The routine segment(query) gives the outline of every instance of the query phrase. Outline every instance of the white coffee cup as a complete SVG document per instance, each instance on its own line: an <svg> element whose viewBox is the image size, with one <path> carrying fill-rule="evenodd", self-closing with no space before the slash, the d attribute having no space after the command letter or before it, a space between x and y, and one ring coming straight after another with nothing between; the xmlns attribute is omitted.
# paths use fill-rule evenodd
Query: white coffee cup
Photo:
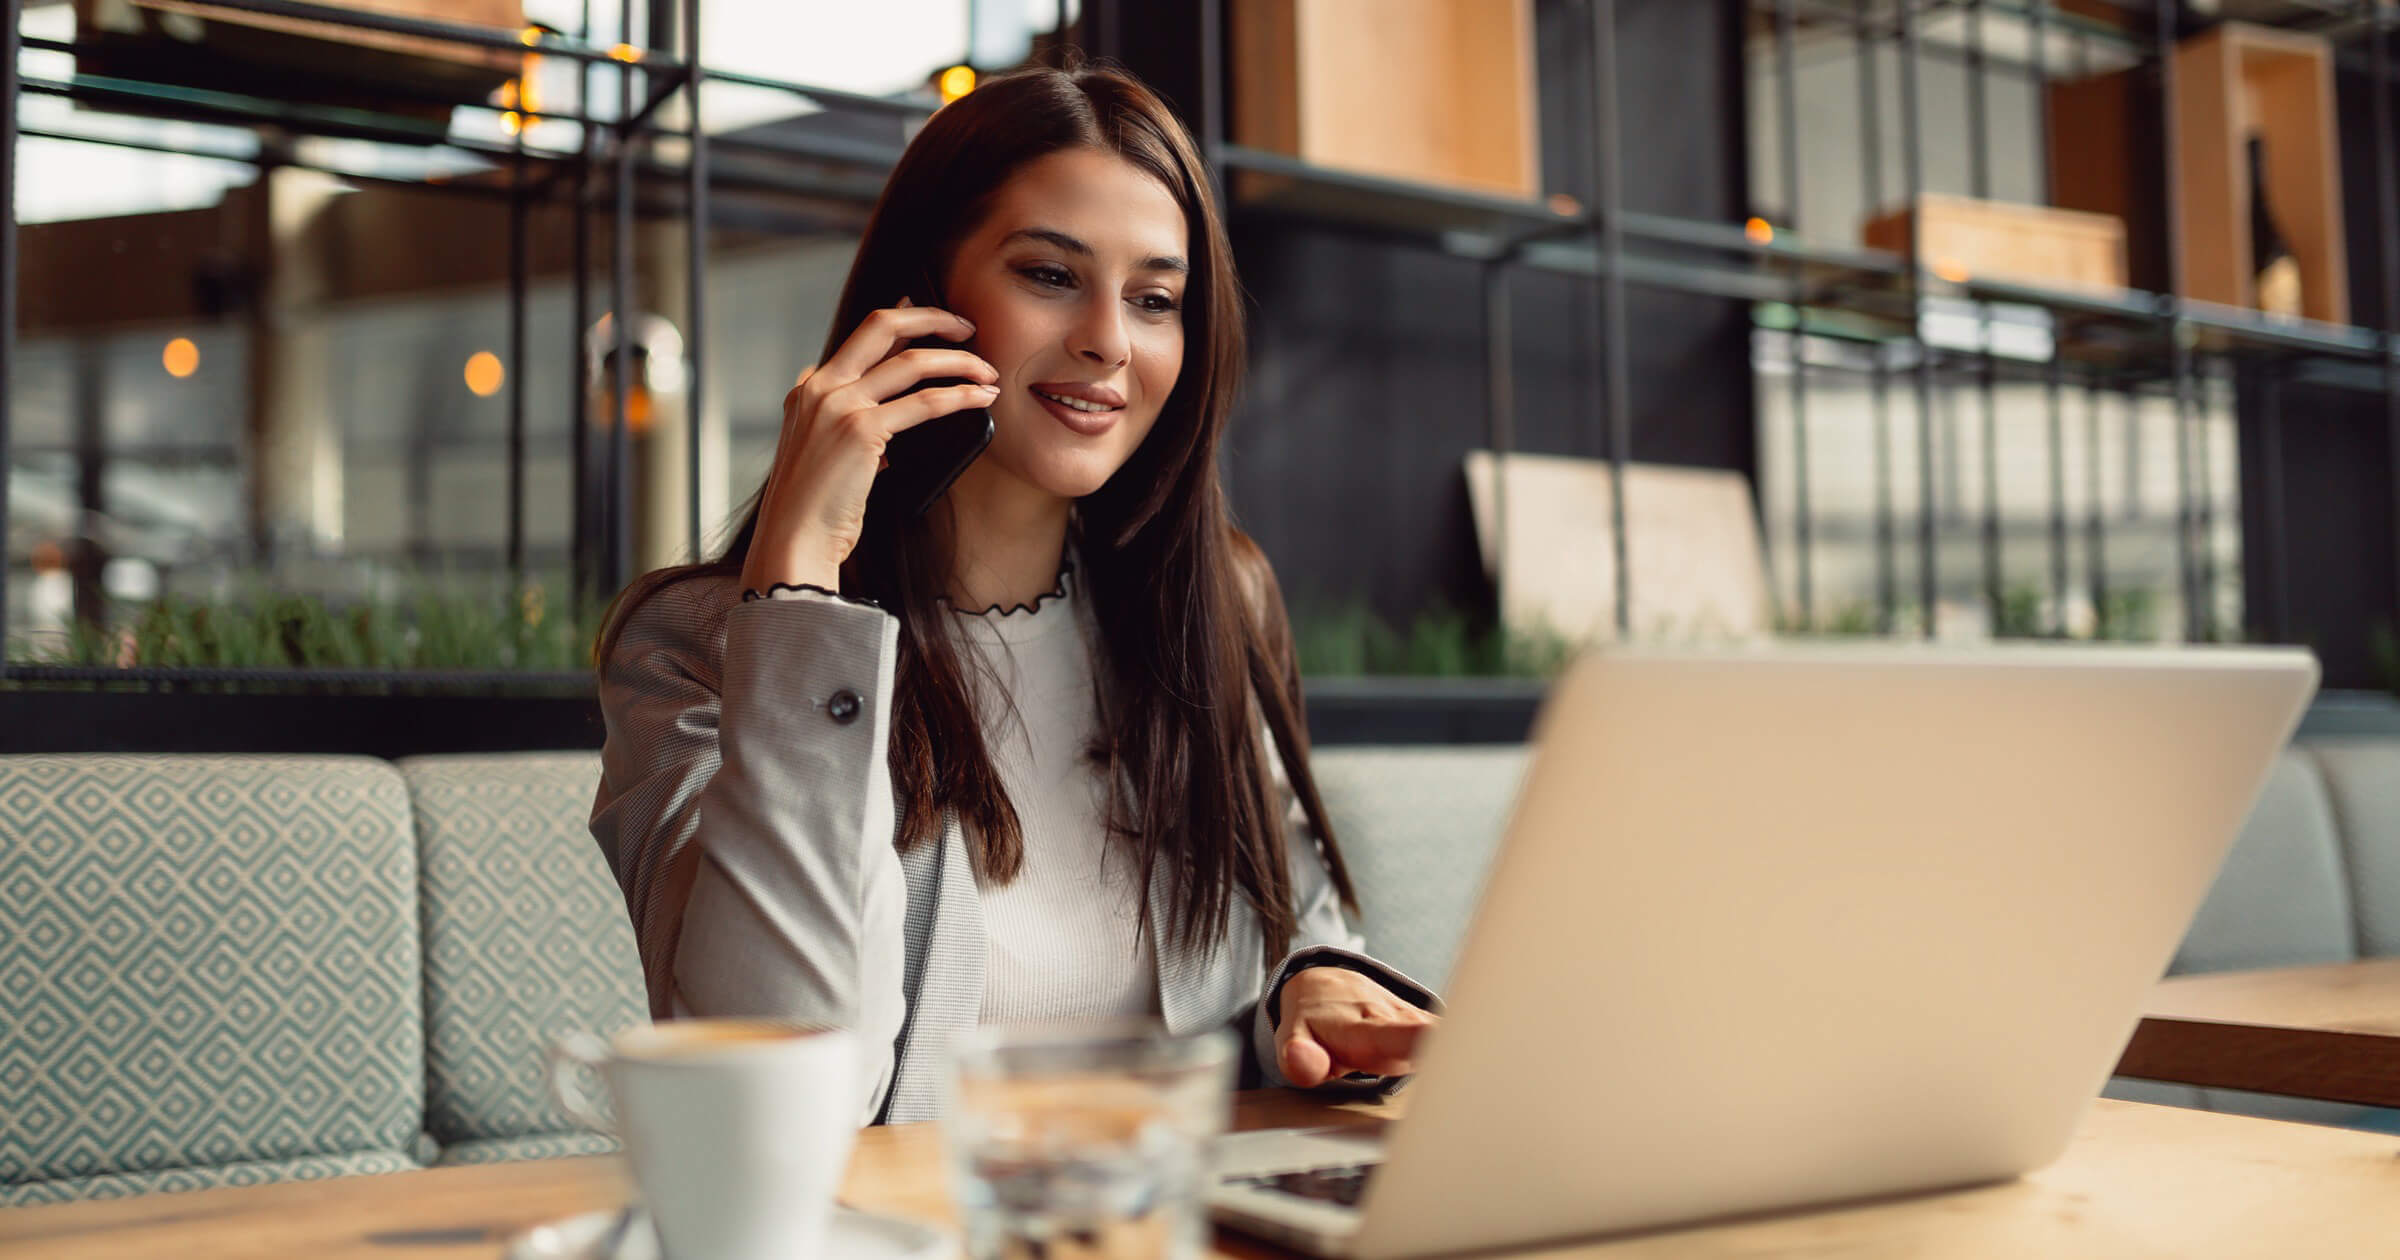
<svg viewBox="0 0 2400 1260"><path fill-rule="evenodd" d="M631 1028L607 1041L583 1032L564 1037L550 1052L550 1085L562 1107L581 1125L619 1133L638 1188L668 1257L722 1260L780 1260L819 1253L857 1130L858 1050L852 1033L763 1020L677 1020ZM604 1079L616 1110L613 1124L602 1112L580 1073L586 1067Z"/></svg>

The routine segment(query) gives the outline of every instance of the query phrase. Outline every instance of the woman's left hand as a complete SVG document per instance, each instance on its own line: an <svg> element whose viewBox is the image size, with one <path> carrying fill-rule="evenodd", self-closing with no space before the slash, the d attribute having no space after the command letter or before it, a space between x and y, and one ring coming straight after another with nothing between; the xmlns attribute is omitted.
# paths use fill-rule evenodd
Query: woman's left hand
<svg viewBox="0 0 2400 1260"><path fill-rule="evenodd" d="M1284 1078L1299 1088L1313 1087L1354 1072L1384 1076L1407 1075L1419 1036L1439 1018L1396 996L1365 974L1340 967L1309 967L1291 975L1281 988L1276 1036L1278 1064Z"/></svg>

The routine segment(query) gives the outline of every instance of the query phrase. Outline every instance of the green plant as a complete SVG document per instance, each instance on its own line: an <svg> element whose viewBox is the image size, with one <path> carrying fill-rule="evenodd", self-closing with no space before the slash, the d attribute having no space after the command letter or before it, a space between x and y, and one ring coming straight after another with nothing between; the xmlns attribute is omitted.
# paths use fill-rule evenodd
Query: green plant
<svg viewBox="0 0 2400 1260"><path fill-rule="evenodd" d="M114 610L106 623L79 621L43 648L12 642L9 658L16 663L94 667L271 668L362 670L576 671L588 667L587 652L605 604L596 600L577 610L555 604L539 581L511 591L499 583L477 590L451 577L403 579L397 595L343 600L279 591L255 583L236 596L207 601L171 596Z"/></svg>
<svg viewBox="0 0 2400 1260"><path fill-rule="evenodd" d="M2021 639L2062 637L2054 631L2044 613L2044 599L2039 587L2028 584L2017 584L2003 591L1998 607L1994 611L1992 633L1995 638L2017 638Z"/></svg>
<svg viewBox="0 0 2400 1260"><path fill-rule="evenodd" d="M2153 642L2159 639L2157 592L2136 588L2108 592L2098 606L2092 639L2108 641Z"/></svg>
<svg viewBox="0 0 2400 1260"><path fill-rule="evenodd" d="M1778 609L1774 625L1775 632L1780 636L1848 637L1875 636L1885 633L1878 610L1873 603L1862 601L1847 601L1809 616L1803 616L1789 609Z"/></svg>
<svg viewBox="0 0 2400 1260"><path fill-rule="evenodd" d="M1359 599L1307 609L1294 617L1294 638L1303 673L1308 676L1543 677L1556 673L1573 654L1574 643L1552 631L1518 632L1481 624L1475 616L1443 603L1420 612L1404 630L1394 627Z"/></svg>

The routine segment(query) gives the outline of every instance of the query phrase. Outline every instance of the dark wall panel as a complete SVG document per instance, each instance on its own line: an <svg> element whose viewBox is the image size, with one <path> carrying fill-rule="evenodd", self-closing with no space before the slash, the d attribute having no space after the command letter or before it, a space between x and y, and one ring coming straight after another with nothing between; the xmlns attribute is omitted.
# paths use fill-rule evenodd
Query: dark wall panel
<svg viewBox="0 0 2400 1260"><path fill-rule="evenodd" d="M1488 609L1460 465L1465 452L1489 444L1480 265L1421 248L1236 211L1234 241L1252 306L1252 374L1228 441L1228 482L1238 516L1277 562L1287 593L1300 605L1364 597L1385 617L1401 621L1432 605ZM1737 221L1747 213L1739 6L1690 0L1619 0L1619 37L1624 180L1629 209ZM1635 289L1627 295L1633 457L1755 472L1748 313L1740 303ZM1594 457L1605 454L1597 285L1589 280L1518 271L1510 278L1518 449ZM1541 145L1546 190L1592 200L1589 7L1580 0L1538 0ZM1187 112L1197 90L1195 6L1183 0L1120 6L1119 53Z"/></svg>
<svg viewBox="0 0 2400 1260"><path fill-rule="evenodd" d="M2236 398L2242 425L2242 483L2246 594L2250 625L2317 650L2327 687L2380 688L2400 684L2379 658L2378 637L2400 634L2400 582L2396 582L2395 457L2382 393L2329 387L2288 387L2282 391L2280 453L2284 509L2280 542L2267 521L2266 446L2261 392L2254 372ZM2381 251L2394 247L2379 224L2370 78L2354 63L2336 75L2352 320L2368 327L2385 323ZM2288 602L2288 625L2273 625L2277 599Z"/></svg>

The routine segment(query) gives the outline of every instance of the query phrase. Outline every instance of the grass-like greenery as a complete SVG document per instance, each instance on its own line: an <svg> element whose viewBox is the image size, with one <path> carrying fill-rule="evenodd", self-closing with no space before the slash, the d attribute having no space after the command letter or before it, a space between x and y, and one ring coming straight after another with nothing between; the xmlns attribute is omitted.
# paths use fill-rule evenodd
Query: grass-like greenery
<svg viewBox="0 0 2400 1260"><path fill-rule="evenodd" d="M2061 633L2051 625L2041 587L2025 583L2005 590L1991 632L1996 639L2081 639L2089 641L2153 642L2160 640L2159 597L2155 591L2136 588L2108 592L2087 634ZM1790 615L1778 618L1778 634L1812 637L1866 637L1887 633L1874 602L1854 601L1820 609L1812 620ZM1902 600L1893 612L1888 632L1906 636L1922 631L1921 605Z"/></svg>
<svg viewBox="0 0 2400 1260"><path fill-rule="evenodd" d="M41 643L11 642L8 659L14 664L101 667L338 669L360 671L572 672L588 669L588 654L604 603L573 611L543 584L472 588L447 579L414 579L396 597L339 600L254 586L242 595L210 600L173 597L115 608L106 626L85 623ZM1573 656L1577 643L1561 634L1512 632L1458 609L1438 605L1400 627L1357 600L1305 607L1295 615L1293 633L1306 676L1549 677ZM2141 641L2158 638L2157 596L2145 589L2113 592L2090 638ZM1787 618L1776 630L1791 635L1872 636L1883 632L1875 607L1862 601L1823 609L1806 625ZM2010 591L1995 628L2000 637L2051 637L2037 590L2027 587ZM1920 621L1914 607L1896 609L1894 627L1903 634ZM2400 676L2400 641L2386 634L2390 669Z"/></svg>
<svg viewBox="0 0 2400 1260"><path fill-rule="evenodd" d="M349 670L575 671L588 668L588 654L601 606L571 611L540 584L475 591L418 580L397 598L340 601L258 587L235 597L211 600L170 597L115 609L106 626L85 621L45 643L11 642L10 663L30 665L167 668L315 668Z"/></svg>
<svg viewBox="0 0 2400 1260"><path fill-rule="evenodd" d="M1500 627L1483 625L1462 611L1440 605L1419 615L1403 631L1372 611L1362 600L1295 613L1295 643L1304 676L1387 675L1457 677L1483 676L1546 677L1556 673L1573 654L1575 643L1560 635L1512 633Z"/></svg>

